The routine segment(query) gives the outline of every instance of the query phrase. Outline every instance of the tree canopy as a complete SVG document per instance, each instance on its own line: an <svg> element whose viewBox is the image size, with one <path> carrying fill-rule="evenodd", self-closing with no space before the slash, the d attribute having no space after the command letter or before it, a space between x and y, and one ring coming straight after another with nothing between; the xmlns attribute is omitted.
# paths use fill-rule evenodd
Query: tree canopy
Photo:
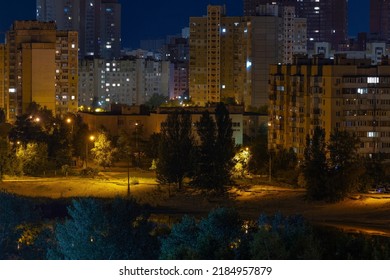
<svg viewBox="0 0 390 280"><path fill-rule="evenodd" d="M185 112L176 111L168 115L166 122L162 123L158 153L157 169L156 169L158 181L162 183L176 183L180 189L183 183L183 179L192 171L193 163L194 138L192 132L192 124L191 115Z"/></svg>

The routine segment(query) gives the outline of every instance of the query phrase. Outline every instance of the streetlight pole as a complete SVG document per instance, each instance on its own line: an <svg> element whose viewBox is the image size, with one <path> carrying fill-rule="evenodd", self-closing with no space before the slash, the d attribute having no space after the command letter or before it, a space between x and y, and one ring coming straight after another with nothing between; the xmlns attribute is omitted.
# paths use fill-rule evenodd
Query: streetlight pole
<svg viewBox="0 0 390 280"><path fill-rule="evenodd" d="M127 166L127 196L130 197L130 157L128 157Z"/></svg>
<svg viewBox="0 0 390 280"><path fill-rule="evenodd" d="M140 158L138 144L138 125L139 125L137 121L135 124L135 137L136 151L138 159L137 165L139 168L140 162Z"/></svg>
<svg viewBox="0 0 390 280"><path fill-rule="evenodd" d="M85 168L89 167L88 166L88 140L87 138L85 145Z"/></svg>
<svg viewBox="0 0 390 280"><path fill-rule="evenodd" d="M269 183L271 183L272 179L272 153L270 150L269 157Z"/></svg>
<svg viewBox="0 0 390 280"><path fill-rule="evenodd" d="M88 144L89 144L88 140L92 141L90 142L94 141L95 137L92 135L86 140L86 144L85 149L86 147L85 154L85 168L89 167L88 166Z"/></svg>

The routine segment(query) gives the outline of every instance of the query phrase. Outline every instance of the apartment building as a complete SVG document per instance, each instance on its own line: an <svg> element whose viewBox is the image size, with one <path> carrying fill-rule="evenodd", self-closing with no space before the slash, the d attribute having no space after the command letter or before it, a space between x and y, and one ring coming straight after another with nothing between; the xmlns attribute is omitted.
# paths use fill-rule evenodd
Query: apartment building
<svg viewBox="0 0 390 280"><path fill-rule="evenodd" d="M67 31L57 31L55 22L21 21L15 21L11 28L6 34L6 42L2 49L4 49L4 58L0 67L4 69L4 80L1 92L3 92L7 119L12 122L16 120L16 117L26 113L27 109L32 102L36 102L43 107L52 110L53 114L61 116L69 112L77 112L78 64L78 58L77 56L78 44L77 32Z"/></svg>
<svg viewBox="0 0 390 280"><path fill-rule="evenodd" d="M233 102L243 105L248 109L252 107L261 107L267 105L268 100L267 93L269 64L281 62L282 58L282 51L280 47L282 43L282 18L275 16L237 17L226 16L225 7L208 5L206 17L190 17L190 44L189 79L189 93L195 105L204 106L209 103L226 102Z"/></svg>
<svg viewBox="0 0 390 280"><path fill-rule="evenodd" d="M333 59L325 59L321 55L308 59L307 57L297 58L292 65L272 65L270 69L269 100L269 149L292 148L297 153L299 158L303 157L306 135L312 135L315 127L319 126L325 129L327 140L334 129L345 130L355 134L360 138L361 143L358 151L361 155L371 157L380 153L390 159L390 67L388 59L377 65L372 65L370 59L349 59L342 55L338 55Z"/></svg>
<svg viewBox="0 0 390 280"><path fill-rule="evenodd" d="M267 4L283 7L290 6L295 7L295 12L298 17L307 19L307 46L308 50L312 50L315 42L327 42L331 43L333 49L337 50L339 44L340 44L347 40L348 34L348 0L244 0L243 2L244 16L254 16L259 15L260 7Z"/></svg>
<svg viewBox="0 0 390 280"><path fill-rule="evenodd" d="M55 21L59 30L70 30L77 31L79 35L79 39L80 57L95 55L108 59L119 58L121 49L121 5L118 0L37 0L37 12L36 16L37 20L49 22Z"/></svg>
<svg viewBox="0 0 390 280"><path fill-rule="evenodd" d="M169 85L172 68L170 61L163 61L146 57L125 57L115 60L109 60L90 57L80 60L79 71L79 105L84 107L99 108L106 110L110 110L111 104L117 104L138 105L145 104L155 94L162 95L168 97L169 93Z"/></svg>

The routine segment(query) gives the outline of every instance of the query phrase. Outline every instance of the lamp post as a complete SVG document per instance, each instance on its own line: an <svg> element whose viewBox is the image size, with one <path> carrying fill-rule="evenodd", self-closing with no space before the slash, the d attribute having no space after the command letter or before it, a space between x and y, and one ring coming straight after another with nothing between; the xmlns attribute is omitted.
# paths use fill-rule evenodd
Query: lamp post
<svg viewBox="0 0 390 280"><path fill-rule="evenodd" d="M127 196L130 197L130 156L128 156L127 167Z"/></svg>
<svg viewBox="0 0 390 280"><path fill-rule="evenodd" d="M85 168L89 167L88 166L88 144L89 144L88 140L91 140L89 141L93 142L95 138L93 135L90 135L87 140L86 142L85 161Z"/></svg>
<svg viewBox="0 0 390 280"><path fill-rule="evenodd" d="M131 152L130 148L128 152L127 165L127 196L130 197L130 188L131 190L130 181L130 159ZM136 153L138 153L138 165L139 167L140 159L140 154L138 146L138 127L141 125L137 122L135 122L134 125L135 129L134 134L135 132L135 149Z"/></svg>
<svg viewBox="0 0 390 280"><path fill-rule="evenodd" d="M270 144L271 144L270 137L270 131L272 127L272 122L270 121L268 121L268 143L269 159L269 177L269 183L271 183L272 179L272 150Z"/></svg>
<svg viewBox="0 0 390 280"><path fill-rule="evenodd" d="M272 151L270 151L269 156L269 183L271 183L272 179Z"/></svg>
<svg viewBox="0 0 390 280"><path fill-rule="evenodd" d="M139 168L140 162L140 154L138 146L138 128L139 124L137 121L135 124L135 139L136 151L138 159L137 165Z"/></svg>
<svg viewBox="0 0 390 280"><path fill-rule="evenodd" d="M69 126L70 125L71 130L70 133L71 134L73 134L73 123L72 118L68 117L66 120L66 122Z"/></svg>

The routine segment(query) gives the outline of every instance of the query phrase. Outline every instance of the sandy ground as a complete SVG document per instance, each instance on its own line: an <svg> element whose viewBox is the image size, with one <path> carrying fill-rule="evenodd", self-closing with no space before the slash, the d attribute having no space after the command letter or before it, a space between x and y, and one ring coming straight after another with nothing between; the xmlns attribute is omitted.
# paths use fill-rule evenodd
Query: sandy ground
<svg viewBox="0 0 390 280"><path fill-rule="evenodd" d="M162 216L175 216L179 217L184 214L204 216L212 209L221 206L228 206L237 208L244 218L256 219L263 213L272 215L277 212L287 215L299 214L314 223L336 226L346 230L390 236L390 195L368 194L356 195L338 203L329 204L321 202L311 202L305 200L305 190L285 187L279 187L263 185L254 185L243 188L232 188L226 197L207 197L194 189L178 190L174 187L160 186L156 183L153 173L149 172L136 171L131 173L136 175L138 183L130 186L131 195L135 197L140 203L147 203L154 207L157 213ZM0 184L0 189L20 195L34 197L64 198L75 197L114 197L127 195L127 172L106 172L94 179L75 177L47 178L5 178Z"/></svg>

